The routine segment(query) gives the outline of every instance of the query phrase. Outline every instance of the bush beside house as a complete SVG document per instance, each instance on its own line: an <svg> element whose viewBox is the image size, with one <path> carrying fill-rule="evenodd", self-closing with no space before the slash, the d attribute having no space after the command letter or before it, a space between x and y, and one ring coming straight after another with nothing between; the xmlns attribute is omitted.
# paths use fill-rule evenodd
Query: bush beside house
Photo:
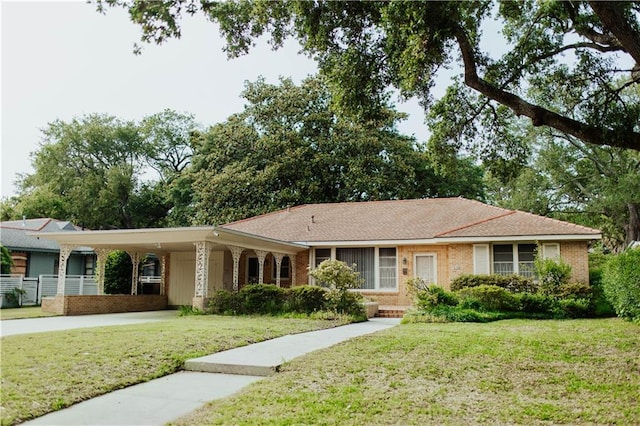
<svg viewBox="0 0 640 426"><path fill-rule="evenodd" d="M263 314L277 315L290 313L303 314L314 314L320 312L327 312L339 315L350 315L357 321L367 320L362 297L359 293L350 291L358 286L360 282L359 274L344 262L329 260L322 263L309 273L324 286L311 286L305 285L288 288L281 288L271 284L258 284L245 286L238 292L233 292L221 290L215 292L210 301L206 313L225 315L240 315Z"/></svg>
<svg viewBox="0 0 640 426"><path fill-rule="evenodd" d="M640 249L630 249L609 260L604 267L602 278L604 293L616 312L620 317L640 324Z"/></svg>
<svg viewBox="0 0 640 426"><path fill-rule="evenodd" d="M407 284L413 296L415 309L405 316L404 322L444 322L448 321L467 322L483 322L509 318L573 318L609 316L611 312L604 307L598 282L597 292L587 283L570 283L571 267L560 261L545 259L536 262L537 282L519 276L475 275L464 275L457 278L451 283L452 293L437 285L426 286L417 278L410 279Z"/></svg>

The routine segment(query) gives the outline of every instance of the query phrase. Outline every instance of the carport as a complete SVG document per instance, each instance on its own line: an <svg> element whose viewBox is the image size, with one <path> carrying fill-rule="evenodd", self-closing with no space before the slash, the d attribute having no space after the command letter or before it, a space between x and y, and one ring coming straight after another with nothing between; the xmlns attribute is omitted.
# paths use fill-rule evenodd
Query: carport
<svg viewBox="0 0 640 426"><path fill-rule="evenodd" d="M101 304L103 309L108 305L124 308L129 302L121 298L117 305L104 294L104 274L106 257L114 250L123 250L130 255L133 266L131 296L145 297L137 294L138 271L141 259L147 254L154 253L161 261L161 275L160 294L169 305L191 304L195 308L203 309L212 290L220 289L238 290L239 268L240 257L244 251L254 252L259 262L259 281L263 283L264 262L267 255L271 254L275 261L277 282L279 286L280 266L284 257L289 257L290 263L295 265L296 254L309 248L304 245L284 242L224 228L211 226L204 227L138 229L39 233L39 237L57 241L60 247L59 270L56 302L43 300L43 309L49 307L58 313L74 314L62 307L82 300L73 298L93 298L92 305ZM67 260L72 250L80 246L93 248L97 256L98 296L64 296L65 276ZM131 310L142 310L139 298ZM120 310L108 309L107 312L124 312ZM153 307L158 309L156 300Z"/></svg>

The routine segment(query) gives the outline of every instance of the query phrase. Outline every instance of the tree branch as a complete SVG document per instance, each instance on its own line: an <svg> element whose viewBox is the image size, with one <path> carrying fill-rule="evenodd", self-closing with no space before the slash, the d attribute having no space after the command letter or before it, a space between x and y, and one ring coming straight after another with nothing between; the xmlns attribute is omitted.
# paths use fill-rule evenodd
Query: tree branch
<svg viewBox="0 0 640 426"><path fill-rule="evenodd" d="M616 2L591 1L590 6L604 25L625 49L638 65L640 65L640 34L629 22L625 16L620 4Z"/></svg>
<svg viewBox="0 0 640 426"><path fill-rule="evenodd" d="M492 85L478 76L474 50L465 31L461 26L457 25L454 29L456 39L461 50L464 66L465 84L471 88L492 99L508 107L518 116L526 116L530 118L534 126L548 126L571 135L583 141L597 145L603 145L614 146L627 149L640 150L640 133L628 131L615 131L610 129L590 126L578 121L558 114L542 107L530 103L516 95Z"/></svg>

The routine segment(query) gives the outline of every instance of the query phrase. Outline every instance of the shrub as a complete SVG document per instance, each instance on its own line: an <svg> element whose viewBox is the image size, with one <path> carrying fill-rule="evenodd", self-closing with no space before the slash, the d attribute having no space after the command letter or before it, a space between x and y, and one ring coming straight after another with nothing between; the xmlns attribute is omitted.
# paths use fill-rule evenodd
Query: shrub
<svg viewBox="0 0 640 426"><path fill-rule="evenodd" d="M583 318L591 316L590 311L591 304L589 299L571 298L566 299L560 299L555 301L553 310L555 318Z"/></svg>
<svg viewBox="0 0 640 426"><path fill-rule="evenodd" d="M214 292L208 304L207 313L222 315L236 315L244 313L242 299L239 293L225 290L219 290Z"/></svg>
<svg viewBox="0 0 640 426"><path fill-rule="evenodd" d="M418 291L415 296L414 303L418 309L429 310L441 305L450 306L456 306L458 303L458 299L455 294L446 291L443 287L436 285L429 285L426 289Z"/></svg>
<svg viewBox="0 0 640 426"><path fill-rule="evenodd" d="M481 286L465 288L457 292L458 297L461 299L471 299L485 310L490 311L517 311L519 308L519 302L518 297L501 287L493 285L479 285Z"/></svg>
<svg viewBox="0 0 640 426"><path fill-rule="evenodd" d="M477 275L471 274L469 275L462 275L455 278L451 284L451 290L454 291L462 290L464 288L475 287L485 285L497 286L505 289L513 293L519 293L526 292L533 293L537 291L537 285L531 280L521 276L515 275L509 275L505 276L499 275Z"/></svg>
<svg viewBox="0 0 640 426"><path fill-rule="evenodd" d="M433 323L456 322L478 322L483 323L508 318L509 316L502 313L492 312L481 312L471 309L466 309L455 306L442 305L429 311L415 311L407 313L404 317L401 323Z"/></svg>
<svg viewBox="0 0 640 426"><path fill-rule="evenodd" d="M540 291L545 294L554 295L558 295L561 286L568 283L571 276L572 267L561 260L555 260L549 258L545 259L538 257L535 261L535 266L540 285Z"/></svg>
<svg viewBox="0 0 640 426"><path fill-rule="evenodd" d="M607 299L604 292L602 281L602 277L603 273L602 266L596 267L592 267L590 262L589 280L592 291L591 304L591 312L596 317L609 317L617 315L614 309Z"/></svg>
<svg viewBox="0 0 640 426"><path fill-rule="evenodd" d="M406 281L406 290L407 294L413 301L419 293L428 289L429 285L425 280L419 277L412 277Z"/></svg>
<svg viewBox="0 0 640 426"><path fill-rule="evenodd" d="M255 284L243 287L239 293L242 304L242 310L247 314L277 314L283 311L285 299L285 289L276 286L272 284Z"/></svg>
<svg viewBox="0 0 640 426"><path fill-rule="evenodd" d="M124 251L120 250L116 250L109 253L105 262L104 290L105 294L131 294L132 276L132 262L130 256Z"/></svg>
<svg viewBox="0 0 640 426"><path fill-rule="evenodd" d="M603 276L603 287L605 295L615 310L618 316L624 319L640 323L640 249L630 249L611 259L605 266Z"/></svg>
<svg viewBox="0 0 640 426"><path fill-rule="evenodd" d="M11 274L11 268L13 267L14 263L9 249L2 245L0 245L0 273L5 274Z"/></svg>
<svg viewBox="0 0 640 426"><path fill-rule="evenodd" d="M592 290L589 284L583 283L566 283L559 286L556 291L555 296L561 298L586 299L590 299L592 294Z"/></svg>
<svg viewBox="0 0 640 426"><path fill-rule="evenodd" d="M327 297L327 308L341 314L346 314L361 318L366 315L362 301L363 299L361 294L348 291L351 289L359 288L363 281L353 267L351 267L344 262L336 260L324 260L317 268L309 270L309 275L328 286L329 290Z"/></svg>
<svg viewBox="0 0 640 426"><path fill-rule="evenodd" d="M523 293L518 296L519 299L520 309L523 313L532 314L551 314L553 311L555 299L554 298L543 294L527 293Z"/></svg>
<svg viewBox="0 0 640 426"><path fill-rule="evenodd" d="M304 286L295 286L287 291L287 310L292 312L305 313L311 313L325 310L327 303L327 295L328 291L324 288L317 286L302 285Z"/></svg>

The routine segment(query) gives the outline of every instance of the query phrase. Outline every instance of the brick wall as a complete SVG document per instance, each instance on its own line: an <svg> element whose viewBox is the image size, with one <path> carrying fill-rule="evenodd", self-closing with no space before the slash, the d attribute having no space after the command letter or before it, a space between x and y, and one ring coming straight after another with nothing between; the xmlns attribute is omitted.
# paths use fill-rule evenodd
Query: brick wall
<svg viewBox="0 0 640 426"><path fill-rule="evenodd" d="M572 275L570 279L571 282L576 282L589 283L588 252L588 246L586 241L578 241L576 242L560 242L560 256L563 261L572 266Z"/></svg>
<svg viewBox="0 0 640 426"><path fill-rule="evenodd" d="M61 315L79 315L113 313L134 312L161 310L166 309L167 305L167 295L71 295L65 296L46 297L42 299L42 311L54 313Z"/></svg>

